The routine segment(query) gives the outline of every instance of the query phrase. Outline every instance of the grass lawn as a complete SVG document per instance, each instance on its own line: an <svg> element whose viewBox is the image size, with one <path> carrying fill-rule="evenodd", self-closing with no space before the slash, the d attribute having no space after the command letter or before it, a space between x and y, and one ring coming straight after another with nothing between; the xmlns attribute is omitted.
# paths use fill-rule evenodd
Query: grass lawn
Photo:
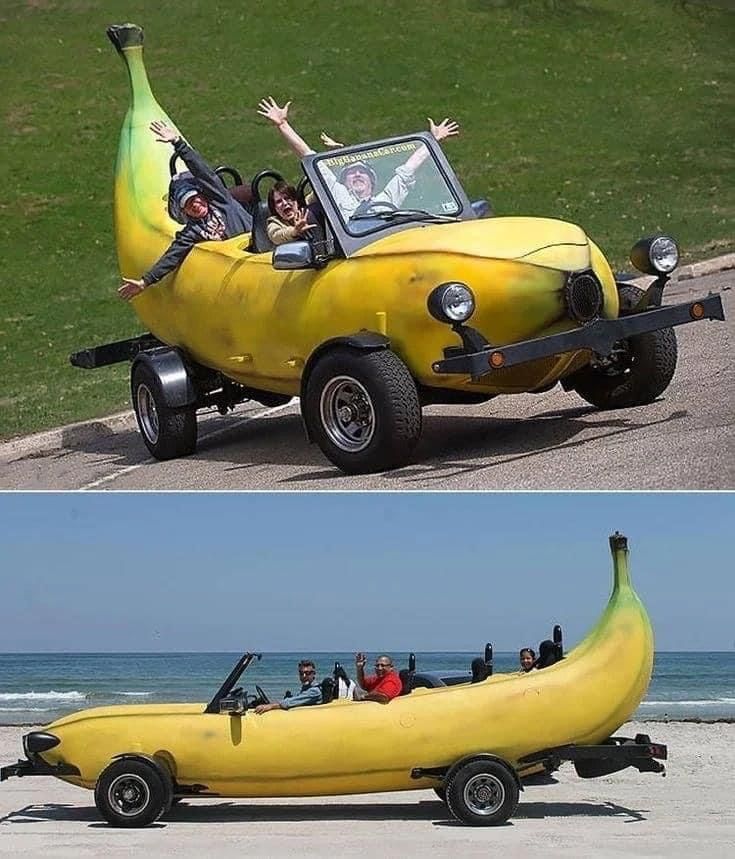
<svg viewBox="0 0 735 859"><path fill-rule="evenodd" d="M248 175L270 165L296 179L295 161L255 106L262 95L293 99L292 123L312 142L322 129L351 143L423 128L426 116L457 118L463 134L446 145L447 153L471 197L488 197L498 213L559 217L581 224L618 268L628 268L627 253L635 239L660 229L678 238L686 262L735 249L735 11L730 4L672 0L354 0L273 3L232 0L129 0L2 0L0 39L3 84L0 101L3 135L0 245L3 273L0 297L0 438L122 409L128 403L127 365L90 372L71 368L67 354L85 346L133 335L142 329L133 314L115 295L118 276L112 232L111 183L120 125L129 101L124 67L105 35L106 25L130 20L145 26L147 68L158 100L210 160L232 164Z"/></svg>

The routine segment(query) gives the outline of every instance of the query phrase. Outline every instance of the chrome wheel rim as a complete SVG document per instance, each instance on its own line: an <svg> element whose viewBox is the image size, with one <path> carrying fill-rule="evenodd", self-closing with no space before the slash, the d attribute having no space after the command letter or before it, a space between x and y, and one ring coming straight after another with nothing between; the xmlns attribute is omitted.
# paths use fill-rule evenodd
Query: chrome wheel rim
<svg viewBox="0 0 735 859"><path fill-rule="evenodd" d="M142 430L148 441L152 444L156 444L158 440L160 428L158 415L153 394L147 385L142 383L138 385L136 393L136 404Z"/></svg>
<svg viewBox="0 0 735 859"><path fill-rule="evenodd" d="M139 814L148 806L150 799L150 790L144 779L137 775L129 773L116 777L108 789L107 794L109 805L120 815L126 817L133 817Z"/></svg>
<svg viewBox="0 0 735 859"><path fill-rule="evenodd" d="M353 453L362 452L370 443L375 433L375 414L371 398L366 388L353 377L340 376L331 379L323 389L320 399L320 416L322 425L330 441L343 451Z"/></svg>
<svg viewBox="0 0 735 859"><path fill-rule="evenodd" d="M469 779L464 788L463 798L467 808L475 814L482 816L488 816L498 812L505 799L505 788L497 777L487 774L478 774Z"/></svg>

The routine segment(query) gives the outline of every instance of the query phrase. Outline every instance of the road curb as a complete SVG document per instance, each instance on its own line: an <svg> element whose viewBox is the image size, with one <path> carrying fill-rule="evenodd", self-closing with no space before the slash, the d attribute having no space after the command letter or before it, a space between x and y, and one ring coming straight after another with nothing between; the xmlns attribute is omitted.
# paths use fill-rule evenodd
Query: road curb
<svg viewBox="0 0 735 859"><path fill-rule="evenodd" d="M135 419L133 411L129 410L100 418L77 422L41 432L15 438L0 444L0 461L10 461L18 459L44 451L62 449L65 435L73 432L78 438L86 437L90 439L94 439L113 434L125 426L134 423Z"/></svg>
<svg viewBox="0 0 735 859"><path fill-rule="evenodd" d="M731 269L735 269L735 253L730 253L708 260L700 261L683 267L677 271L677 280L684 280L706 275L712 274Z"/></svg>
<svg viewBox="0 0 735 859"><path fill-rule="evenodd" d="M714 258L694 263L677 269L671 279L671 283L717 273L728 270L735 269L735 253L730 253ZM624 281L635 286L644 288L654 281L655 277L647 275L643 275Z"/></svg>

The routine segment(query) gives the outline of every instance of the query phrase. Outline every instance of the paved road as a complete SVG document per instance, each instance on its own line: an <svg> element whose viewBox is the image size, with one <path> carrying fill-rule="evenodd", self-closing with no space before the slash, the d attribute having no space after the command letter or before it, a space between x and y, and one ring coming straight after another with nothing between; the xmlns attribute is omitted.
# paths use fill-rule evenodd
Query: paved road
<svg viewBox="0 0 735 859"><path fill-rule="evenodd" d="M667 303L722 290L727 322L700 323L679 328L679 365L673 382L660 400L644 408L599 412L559 387L545 394L501 397L480 406L436 406L424 410L424 434L410 465L389 473L351 477L340 474L304 437L297 402L273 410L246 404L228 416L206 415L200 419L200 444L195 456L163 464L148 458L132 416L66 428L43 445L23 440L0 445L0 489L218 490L404 490L735 489L735 374L733 321L735 317L734 271L673 283L666 294Z"/></svg>

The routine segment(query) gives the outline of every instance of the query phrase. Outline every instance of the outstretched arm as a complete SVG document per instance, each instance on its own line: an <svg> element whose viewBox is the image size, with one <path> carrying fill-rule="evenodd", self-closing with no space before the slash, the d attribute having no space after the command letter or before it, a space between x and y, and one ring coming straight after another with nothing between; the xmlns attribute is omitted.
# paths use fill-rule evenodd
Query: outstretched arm
<svg viewBox="0 0 735 859"><path fill-rule="evenodd" d="M447 138L459 134L459 125L454 121L447 118L437 125L430 117L428 119L430 132L438 143ZM415 173L428 156L429 152L426 146L421 145L407 160L403 165L403 169L411 174Z"/></svg>
<svg viewBox="0 0 735 859"><path fill-rule="evenodd" d="M221 179L203 158L200 153L188 144L179 133L162 121L158 120L151 123L150 128L158 142L170 143L173 147L176 154L180 156L200 185L203 192L212 202L229 203L230 195Z"/></svg>
<svg viewBox="0 0 735 859"><path fill-rule="evenodd" d="M258 113L268 119L275 125L290 147L299 158L315 152L290 125L288 121L288 110L292 102L288 101L282 108L271 98L260 100Z"/></svg>

